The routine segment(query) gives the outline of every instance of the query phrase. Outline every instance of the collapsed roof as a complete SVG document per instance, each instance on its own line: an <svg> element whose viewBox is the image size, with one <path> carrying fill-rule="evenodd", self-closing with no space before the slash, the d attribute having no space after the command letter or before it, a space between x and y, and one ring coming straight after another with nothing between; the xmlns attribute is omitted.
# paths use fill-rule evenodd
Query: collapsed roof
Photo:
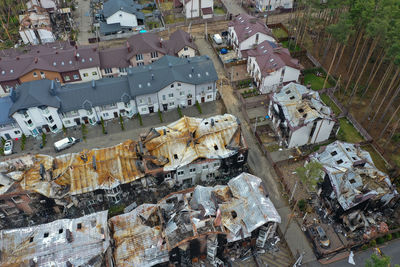
<svg viewBox="0 0 400 267"><path fill-rule="evenodd" d="M102 261L104 253L108 250L110 244L107 222L108 211L103 211L75 219L64 219L45 224L30 227L7 230L0 230L0 249L1 253L0 262L0 266L31 266L37 264L33 266L88 266L88 264Z"/></svg>
<svg viewBox="0 0 400 267"><path fill-rule="evenodd" d="M334 114L329 107L324 104L321 100L318 93L308 89L304 86L296 83L290 83L282 88L279 92L273 94L272 98L274 110L280 114L278 105L279 105L285 117L285 121L292 130L307 124L319 118L331 120L334 120Z"/></svg>
<svg viewBox="0 0 400 267"><path fill-rule="evenodd" d="M335 142L325 147L320 151L315 153L311 156L311 160L315 160L321 163L325 172L328 176L336 198L342 208L346 211L359 204L370 199L380 201L385 205L389 203L398 193L395 188L391 183L389 176L376 168L369 153L356 145L339 141Z"/></svg>
<svg viewBox="0 0 400 267"><path fill-rule="evenodd" d="M174 170L201 158L225 158L235 154L239 148L246 146L240 130L240 124L235 116L226 114L204 119L184 117L177 121L165 126L150 130L143 140L138 142L130 140L112 147L98 149L86 150L79 153L70 153L54 157L40 154L30 157L28 165L21 165L20 160L15 160L7 164L0 165L0 169L9 177L21 185L22 189L39 193L47 197L60 199L68 195L77 195L101 189L112 189L121 184L129 183L141 178L155 170L166 171Z"/></svg>
<svg viewBox="0 0 400 267"><path fill-rule="evenodd" d="M152 266L159 263L168 261L167 252L194 239L212 234L225 234L229 243L251 236L252 231L269 222L281 223L281 219L271 200L267 197L260 178L247 173L243 173L229 181L227 186L204 187L200 186L170 194L155 205L147 204L142 205L131 212L111 218L110 221L116 243L114 258L118 266Z"/></svg>

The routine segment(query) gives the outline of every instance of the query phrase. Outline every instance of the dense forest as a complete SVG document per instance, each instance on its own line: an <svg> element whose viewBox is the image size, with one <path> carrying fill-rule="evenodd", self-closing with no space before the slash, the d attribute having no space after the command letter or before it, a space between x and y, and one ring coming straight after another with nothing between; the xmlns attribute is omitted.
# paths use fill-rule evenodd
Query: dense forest
<svg viewBox="0 0 400 267"><path fill-rule="evenodd" d="M324 88L329 76L335 77L338 88L335 95L350 112L369 132L373 137L376 143L388 152L396 154L400 144L400 104L399 100L400 88L400 1L396 0L299 0L290 18L289 28L296 44L305 47L320 61L327 71ZM396 157L400 159L400 155L392 155Z"/></svg>

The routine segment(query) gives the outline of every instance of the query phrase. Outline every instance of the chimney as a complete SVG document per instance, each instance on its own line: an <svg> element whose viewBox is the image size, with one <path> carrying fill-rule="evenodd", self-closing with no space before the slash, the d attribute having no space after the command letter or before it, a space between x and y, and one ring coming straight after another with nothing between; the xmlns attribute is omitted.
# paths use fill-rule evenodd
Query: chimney
<svg viewBox="0 0 400 267"><path fill-rule="evenodd" d="M20 56L19 58L17 55L16 60L20 60Z"/></svg>
<svg viewBox="0 0 400 267"><path fill-rule="evenodd" d="M95 155L93 155L92 160L93 169L96 170L97 170L96 158Z"/></svg>
<svg viewBox="0 0 400 267"><path fill-rule="evenodd" d="M10 96L12 101L15 102L17 101L19 95L18 94L15 88L11 88L11 91Z"/></svg>
<svg viewBox="0 0 400 267"><path fill-rule="evenodd" d="M154 80L154 74L151 74L152 80Z"/></svg>
<svg viewBox="0 0 400 267"><path fill-rule="evenodd" d="M194 72L194 67L191 68L192 72L193 74Z"/></svg>
<svg viewBox="0 0 400 267"><path fill-rule="evenodd" d="M213 117L211 120L211 126L214 126L215 124Z"/></svg>
<svg viewBox="0 0 400 267"><path fill-rule="evenodd" d="M34 62L37 63L38 62L38 58L36 56Z"/></svg>
<svg viewBox="0 0 400 267"><path fill-rule="evenodd" d="M126 45L129 53L130 51L131 53L131 49L130 44L127 40Z"/></svg>
<svg viewBox="0 0 400 267"><path fill-rule="evenodd" d="M91 85L91 86L94 90L96 86L95 81L96 80L92 80Z"/></svg>
<svg viewBox="0 0 400 267"><path fill-rule="evenodd" d="M51 80L51 83L49 92L51 96L55 96L56 94L56 92L55 88L56 90L55 81L53 80Z"/></svg>
<svg viewBox="0 0 400 267"><path fill-rule="evenodd" d="M160 47L162 48L163 47L162 42L161 40L160 42Z"/></svg>
<svg viewBox="0 0 400 267"><path fill-rule="evenodd" d="M40 168L39 172L41 177L40 180L45 180L45 176L44 178L45 172L45 168L43 164L41 162L40 164Z"/></svg>
<svg viewBox="0 0 400 267"><path fill-rule="evenodd" d="M79 52L78 54L76 50L74 52L74 56L77 61L79 57Z"/></svg>

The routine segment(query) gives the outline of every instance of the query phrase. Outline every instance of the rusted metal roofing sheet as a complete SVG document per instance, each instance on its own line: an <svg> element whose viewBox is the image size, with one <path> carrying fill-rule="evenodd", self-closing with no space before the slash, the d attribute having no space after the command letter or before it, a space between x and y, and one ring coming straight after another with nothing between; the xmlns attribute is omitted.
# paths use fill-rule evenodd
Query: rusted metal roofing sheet
<svg viewBox="0 0 400 267"><path fill-rule="evenodd" d="M36 226L0 231L0 249L1 253L0 262L0 266L30 266L30 263L36 263L36 266L67 266L68 262L75 266L84 266L93 258L106 252L109 247L110 242L107 224L107 211L103 211L75 219L67 219L59 220L46 224Z"/></svg>
<svg viewBox="0 0 400 267"><path fill-rule="evenodd" d="M58 198L63 196L67 193L71 195L75 195L90 192L99 189L110 189L122 184L144 177L144 173L139 170L136 164L138 160L134 147L136 144L133 140L129 140L112 147L82 151L83 152L66 154L55 157L43 155L36 155L34 166L25 172L23 180L21 182L22 187L27 190L32 190L51 198ZM46 172L43 178L40 172L42 164Z"/></svg>
<svg viewBox="0 0 400 267"><path fill-rule="evenodd" d="M212 159L219 158L226 158L236 153L235 146L237 149L240 145L240 126L236 117L229 114L220 115L205 119L184 117L177 121L166 126L161 127L154 129L158 132L159 136L149 136L144 143L146 148L151 155L160 158L165 158L170 161L164 167L165 170L174 170L181 166L186 165L199 158L208 158Z"/></svg>

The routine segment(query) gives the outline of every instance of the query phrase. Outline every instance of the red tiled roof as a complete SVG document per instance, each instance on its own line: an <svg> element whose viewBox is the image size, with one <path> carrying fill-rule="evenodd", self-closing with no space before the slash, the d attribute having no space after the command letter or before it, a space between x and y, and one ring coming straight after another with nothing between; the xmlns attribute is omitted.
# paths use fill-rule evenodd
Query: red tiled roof
<svg viewBox="0 0 400 267"><path fill-rule="evenodd" d="M211 7L205 7L207 8L202 8L202 12L204 16L205 15L213 14L213 11Z"/></svg>

